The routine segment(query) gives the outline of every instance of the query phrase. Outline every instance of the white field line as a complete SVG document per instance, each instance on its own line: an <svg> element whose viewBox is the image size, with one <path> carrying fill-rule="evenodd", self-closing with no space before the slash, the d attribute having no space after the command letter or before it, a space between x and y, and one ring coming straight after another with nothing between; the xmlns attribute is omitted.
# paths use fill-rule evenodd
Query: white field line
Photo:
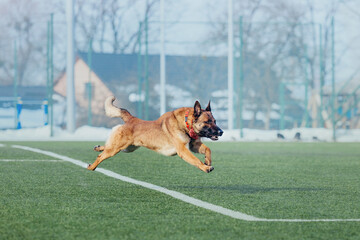
<svg viewBox="0 0 360 240"><path fill-rule="evenodd" d="M130 178L102 168L97 168L96 171L119 180L140 186L163 193L187 203L230 217L241 220L248 221L275 222L355 222L353 221L360 222L360 219L270 219L260 218L236 211L232 210L216 205L194 198L186 195L179 192L173 191L160 186ZM51 152L29 147L16 145L12 145L13 148L17 148L34 152L39 153L63 160L72 163L81 167L85 168L89 165L81 161Z"/></svg>
<svg viewBox="0 0 360 240"><path fill-rule="evenodd" d="M43 159L45 160L37 159L0 159L0 162L65 162L62 160L51 160Z"/></svg>

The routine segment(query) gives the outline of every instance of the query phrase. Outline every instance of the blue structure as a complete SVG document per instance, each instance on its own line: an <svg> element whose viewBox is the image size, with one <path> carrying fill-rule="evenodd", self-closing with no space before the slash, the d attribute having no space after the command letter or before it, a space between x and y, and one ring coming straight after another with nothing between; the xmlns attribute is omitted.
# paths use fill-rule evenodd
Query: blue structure
<svg viewBox="0 0 360 240"><path fill-rule="evenodd" d="M22 110L23 102L19 99L16 104L17 118L17 124L16 129L21 129L22 127L21 128L21 123L19 119L20 119L20 115Z"/></svg>

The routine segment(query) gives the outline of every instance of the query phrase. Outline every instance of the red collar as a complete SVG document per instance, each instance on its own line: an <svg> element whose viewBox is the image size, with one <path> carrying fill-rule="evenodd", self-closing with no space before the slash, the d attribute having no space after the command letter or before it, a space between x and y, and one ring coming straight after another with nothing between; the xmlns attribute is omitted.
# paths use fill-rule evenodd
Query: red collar
<svg viewBox="0 0 360 240"><path fill-rule="evenodd" d="M191 125L191 128L188 123L188 121L189 111L186 111L185 114L185 122L187 129L188 127L189 133L190 138L195 139L195 140L198 139L198 135L197 135ZM191 123L192 125L192 122Z"/></svg>

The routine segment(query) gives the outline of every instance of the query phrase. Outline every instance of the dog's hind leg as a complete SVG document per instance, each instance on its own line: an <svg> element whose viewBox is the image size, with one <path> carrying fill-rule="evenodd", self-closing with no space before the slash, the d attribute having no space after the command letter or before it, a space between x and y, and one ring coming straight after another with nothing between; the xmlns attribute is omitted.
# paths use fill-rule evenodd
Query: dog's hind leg
<svg viewBox="0 0 360 240"><path fill-rule="evenodd" d="M103 152L99 154L94 163L89 165L87 168L89 170L90 170L94 171L100 163L106 159L111 157L115 155L123 149L127 147L128 146L125 146L123 147L110 148L104 147L104 148Z"/></svg>
<svg viewBox="0 0 360 240"><path fill-rule="evenodd" d="M129 138L129 134L127 129L120 126L116 128L115 128L110 137L106 143L105 146L97 146L93 149L96 151L102 151L98 156L94 162L94 163L89 165L87 169L91 170L95 170L98 165L104 160L113 156L119 152L125 149L131 145L131 142Z"/></svg>
<svg viewBox="0 0 360 240"><path fill-rule="evenodd" d="M94 171L101 162L106 159L115 155L118 151L114 151L108 150L106 148L106 150L99 154L94 163L92 164L88 164L90 165L86 168L89 170L90 170Z"/></svg>

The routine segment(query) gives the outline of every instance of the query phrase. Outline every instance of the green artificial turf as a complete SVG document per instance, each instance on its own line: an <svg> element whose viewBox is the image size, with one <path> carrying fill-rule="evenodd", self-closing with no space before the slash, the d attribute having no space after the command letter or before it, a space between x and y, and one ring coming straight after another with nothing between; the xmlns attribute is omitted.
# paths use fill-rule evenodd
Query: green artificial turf
<svg viewBox="0 0 360 240"><path fill-rule="evenodd" d="M19 149L11 148L11 145L23 145L50 151L89 163L94 161L98 153L91 150L93 146L102 143L82 142L2 142L6 147L0 147L0 159L24 159L20 162L0 162L0 239L360 239L360 222L249 222L235 219L194 206L158 192L112 178L97 172L92 172L67 162L48 162L52 157ZM208 174L204 173L177 157L166 157L142 148L133 153L121 153L101 163L99 167L133 178L168 188L201 200L260 218L277 219L341 219L360 218L360 145L355 143L206 143L212 150L214 171ZM33 159L45 161L24 161ZM197 155L201 160L204 156Z"/></svg>

